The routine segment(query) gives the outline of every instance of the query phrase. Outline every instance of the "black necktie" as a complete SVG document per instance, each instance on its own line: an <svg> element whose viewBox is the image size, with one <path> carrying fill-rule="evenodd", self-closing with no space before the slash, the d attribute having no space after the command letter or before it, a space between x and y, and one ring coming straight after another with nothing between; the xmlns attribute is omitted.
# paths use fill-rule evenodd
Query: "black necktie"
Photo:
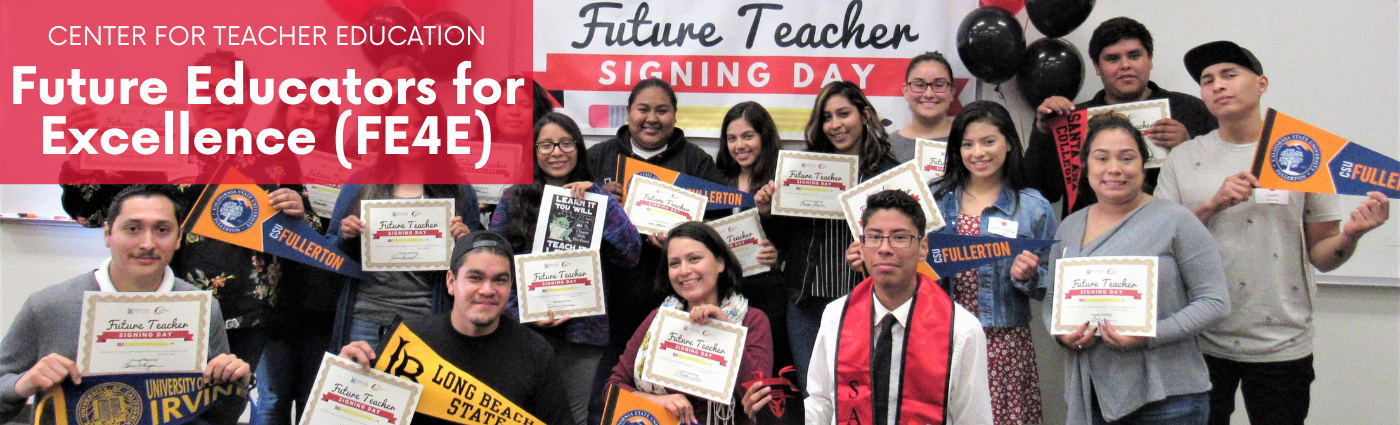
<svg viewBox="0 0 1400 425"><path fill-rule="evenodd" d="M892 345L892 333L893 327L897 322L893 314L886 314L880 323L880 330L871 359L872 387L872 402L873 424L878 425L887 425L888 420L889 380L891 369Z"/></svg>

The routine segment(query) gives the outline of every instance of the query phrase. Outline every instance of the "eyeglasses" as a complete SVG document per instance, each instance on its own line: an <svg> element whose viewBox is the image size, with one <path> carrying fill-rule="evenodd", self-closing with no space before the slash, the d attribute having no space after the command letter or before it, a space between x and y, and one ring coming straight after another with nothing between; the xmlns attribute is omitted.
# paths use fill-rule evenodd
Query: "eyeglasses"
<svg viewBox="0 0 1400 425"><path fill-rule="evenodd" d="M553 152L557 146L563 153L573 153L576 149L576 141L569 139L564 139L560 141L553 143L548 142L538 143L535 144L537 153L542 154L548 154Z"/></svg>
<svg viewBox="0 0 1400 425"><path fill-rule="evenodd" d="M930 83L921 80L917 79L906 83L906 85L913 93L922 93L931 87L935 93L945 93L952 87L953 83L945 79L937 79Z"/></svg>
<svg viewBox="0 0 1400 425"><path fill-rule="evenodd" d="M888 239L891 247L898 248L906 248L912 246L915 240L922 239L923 235L897 234L888 236L874 235L862 235L860 238L864 247L871 248L876 248L880 247L883 241Z"/></svg>

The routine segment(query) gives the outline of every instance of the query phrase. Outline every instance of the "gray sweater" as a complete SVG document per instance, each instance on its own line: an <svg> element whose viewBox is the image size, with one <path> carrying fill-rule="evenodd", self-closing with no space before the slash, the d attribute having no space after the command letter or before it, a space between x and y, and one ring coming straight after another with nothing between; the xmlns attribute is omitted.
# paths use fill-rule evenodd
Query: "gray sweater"
<svg viewBox="0 0 1400 425"><path fill-rule="evenodd" d="M19 378L43 357L53 352L75 361L79 342L82 301L84 291L100 291L94 272L90 272L36 292L26 300L0 345L0 423L11 421L24 408L27 399L15 393L15 385ZM238 398L228 397L214 406L201 417L210 424L233 424L241 414L246 403ZM219 304L216 300L211 311L209 345L210 358L229 352L229 345ZM201 289L177 278L171 291L200 291Z"/></svg>
<svg viewBox="0 0 1400 425"><path fill-rule="evenodd" d="M1068 405L1067 424L1092 423L1091 397L1096 395L1104 418L1110 421L1118 420L1148 403L1162 400L1169 396L1205 392L1211 388L1208 371L1197 343L1196 335L1229 315L1230 302L1220 254L1216 243L1204 225L1187 209L1170 201L1153 198L1096 239L1081 246L1090 207L1068 216L1060 225L1055 238L1061 241L1051 250L1050 262L1063 258L1103 256L1157 256L1159 260L1157 337L1150 339L1146 347L1123 351L1110 348L1100 341L1085 351L1067 351L1065 370L1065 398ZM1044 276L1044 286L1053 294L1054 268ZM1043 313L1048 329L1053 306L1051 302L1044 302Z"/></svg>

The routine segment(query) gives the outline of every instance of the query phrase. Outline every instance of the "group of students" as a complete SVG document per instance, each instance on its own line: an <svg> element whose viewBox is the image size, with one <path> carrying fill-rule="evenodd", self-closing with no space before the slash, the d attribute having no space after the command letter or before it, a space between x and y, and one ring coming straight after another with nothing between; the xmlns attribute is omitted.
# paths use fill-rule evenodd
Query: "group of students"
<svg viewBox="0 0 1400 425"><path fill-rule="evenodd" d="M1228 423L1241 383L1252 423L1303 423L1310 402L1313 270L1333 270L1348 259L1361 236L1387 221L1389 200L1375 193L1346 217L1333 195L1288 193L1282 205L1250 200L1258 182L1247 171L1263 127L1258 101L1269 85L1254 54L1230 42L1207 43L1185 54L1186 69L1200 84L1200 98L1164 90L1151 82L1153 38L1144 26L1130 18L1113 18L1095 28L1088 51L1105 88L1084 105L1054 96L1038 107L1037 125L1025 150L1010 113L996 102L974 101L949 118L954 98L952 67L938 52L912 58L902 90L913 119L908 126L890 133L860 88L851 82L830 82L818 94L805 131L808 152L856 155L862 181L912 159L917 138L947 141L945 176L929 184L948 233L1060 240L1053 246L933 281L914 271L927 253L923 212L910 196L891 190L870 197L859 238L841 221L771 214L779 139L772 116L757 102L743 102L730 109L721 124L721 148L713 158L675 127L678 103L671 87L659 78L640 81L628 96L627 123L610 139L588 148L574 119L549 109L548 93L534 86L534 109L494 104L488 112L507 140L533 139L535 183L508 188L484 225L475 191L469 185L371 184L388 181L422 181L422 173L456 173L457 165L438 156L391 156L350 178L327 221L309 211L305 186L268 184L273 209L308 221L348 255L358 257L361 199L454 199L452 270L444 272L372 272L366 280L350 279L193 234L180 235L177 222L201 191L197 185L162 188L66 184L64 208L85 224L103 227L114 257L96 271L32 297L0 347L0 417L12 416L29 396L77 376L67 331L35 336L20 320L46 314L44 302L70 316L82 289L155 290L163 280L175 280L174 290L213 290L221 308L211 355L212 378L245 381L256 370L259 401L253 424L290 423L292 408L306 401L321 354L329 350L368 365L392 325L402 321L452 351L443 355L546 423L597 424L607 387L618 386L653 401L687 423L749 423L775 396L767 386L738 387L729 406L640 380L639 347L650 337L659 306L689 310L693 321L726 320L749 329L737 382L750 381L793 366L809 423L1044 423L1031 325L1032 298L1050 315L1054 260L1090 256L1154 256L1160 258L1156 338L1123 336L1108 322L1055 337L1065 351L1067 423ZM518 323L511 257L530 253L544 185L609 196L601 249L608 315ZM620 204L619 158L636 159L752 193L767 236L758 259L773 271L746 277L721 236L701 222L682 223L664 235L641 235ZM1057 152L1044 124L1046 117L1086 107L1169 98L1173 116L1141 131L1120 115L1092 118L1082 148L1085 188L1062 221L1051 205L1064 193ZM335 105L278 105L271 125L329 136ZM192 105L196 126L219 129L243 127L248 105ZM385 105L369 113L406 116L413 134L428 116L442 116L441 105L411 101ZM296 164L269 163L246 155L235 159L244 173L299 174ZM201 59L211 81L233 77L233 55L218 51ZM386 59L379 76L405 79L425 75L415 59ZM1171 150L1160 170L1147 167L1150 143ZM69 114L70 127L94 126L92 110L80 107ZM714 209L707 220L738 212ZM64 170L81 181L82 170Z"/></svg>

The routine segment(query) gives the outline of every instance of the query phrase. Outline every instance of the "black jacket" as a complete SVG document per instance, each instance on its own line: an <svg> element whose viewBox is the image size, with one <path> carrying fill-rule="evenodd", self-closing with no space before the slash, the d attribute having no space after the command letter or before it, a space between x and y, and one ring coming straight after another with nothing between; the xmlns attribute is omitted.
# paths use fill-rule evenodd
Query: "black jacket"
<svg viewBox="0 0 1400 425"><path fill-rule="evenodd" d="M589 148L588 152L591 171L600 184L607 181L621 181L618 171L619 156L629 157L685 174L704 179L719 184L724 184L725 179L718 169L712 157L700 147L688 142L682 130L678 128L674 130L663 151L649 159L644 159L633 153L629 127L623 126L618 129L615 137Z"/></svg>

